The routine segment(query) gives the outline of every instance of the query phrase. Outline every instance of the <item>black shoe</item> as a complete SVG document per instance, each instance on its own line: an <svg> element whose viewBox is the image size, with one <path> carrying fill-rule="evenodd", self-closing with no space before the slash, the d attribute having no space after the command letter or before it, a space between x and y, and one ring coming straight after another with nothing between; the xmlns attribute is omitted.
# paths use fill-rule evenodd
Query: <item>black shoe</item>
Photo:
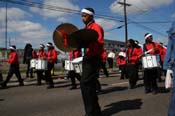
<svg viewBox="0 0 175 116"><path fill-rule="evenodd" d="M155 95L159 92L156 90L155 90L151 92L153 93L151 94Z"/></svg>
<svg viewBox="0 0 175 116"><path fill-rule="evenodd" d="M145 94L147 94L151 92L151 90L145 90Z"/></svg>
<svg viewBox="0 0 175 116"><path fill-rule="evenodd" d="M19 86L24 86L24 83L20 83Z"/></svg>
<svg viewBox="0 0 175 116"><path fill-rule="evenodd" d="M7 84L3 81L1 82L1 86L3 89L7 88Z"/></svg>
<svg viewBox="0 0 175 116"><path fill-rule="evenodd" d="M160 78L159 77L158 82L162 82L162 79Z"/></svg>
<svg viewBox="0 0 175 116"><path fill-rule="evenodd" d="M75 86L71 86L73 87L69 88L69 90L73 90L78 88Z"/></svg>
<svg viewBox="0 0 175 116"><path fill-rule="evenodd" d="M51 89L55 87L52 85L51 85L47 87L47 89Z"/></svg>
<svg viewBox="0 0 175 116"><path fill-rule="evenodd" d="M38 86L42 85L42 83L37 83L37 87Z"/></svg>
<svg viewBox="0 0 175 116"><path fill-rule="evenodd" d="M130 85L129 87L130 89L134 89L136 85Z"/></svg>
<svg viewBox="0 0 175 116"><path fill-rule="evenodd" d="M30 78L34 78L34 76L30 76Z"/></svg>

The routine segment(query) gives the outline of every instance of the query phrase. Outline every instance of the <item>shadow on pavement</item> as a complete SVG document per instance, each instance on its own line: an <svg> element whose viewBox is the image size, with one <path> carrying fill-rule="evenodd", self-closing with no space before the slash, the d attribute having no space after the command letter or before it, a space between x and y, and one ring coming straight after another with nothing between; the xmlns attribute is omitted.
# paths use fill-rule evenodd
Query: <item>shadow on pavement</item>
<svg viewBox="0 0 175 116"><path fill-rule="evenodd" d="M100 94L105 94L117 91L120 91L128 89L128 87L112 87L102 90L102 93Z"/></svg>
<svg viewBox="0 0 175 116"><path fill-rule="evenodd" d="M135 99L131 100L127 100L121 101L114 103L112 103L104 107L108 107L102 111L103 116L110 116L119 112L126 110L133 110L140 109L142 104L142 99Z"/></svg>
<svg viewBox="0 0 175 116"><path fill-rule="evenodd" d="M4 101L4 99L0 99L0 101Z"/></svg>

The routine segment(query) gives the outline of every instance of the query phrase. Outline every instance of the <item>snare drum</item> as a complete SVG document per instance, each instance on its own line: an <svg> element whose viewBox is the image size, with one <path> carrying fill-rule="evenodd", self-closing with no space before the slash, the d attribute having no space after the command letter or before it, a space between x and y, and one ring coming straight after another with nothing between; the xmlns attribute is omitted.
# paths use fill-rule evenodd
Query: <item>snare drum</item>
<svg viewBox="0 0 175 116"><path fill-rule="evenodd" d="M72 61L68 60L65 60L65 67L64 65L65 70L71 71L75 69L74 68L72 64Z"/></svg>
<svg viewBox="0 0 175 116"><path fill-rule="evenodd" d="M82 63L83 57L78 57L80 58L75 58L72 62L74 68L76 73L82 73Z"/></svg>
<svg viewBox="0 0 175 116"><path fill-rule="evenodd" d="M30 62L30 68L36 68L36 59L31 59Z"/></svg>
<svg viewBox="0 0 175 116"><path fill-rule="evenodd" d="M48 64L47 60L42 59L38 59L37 61L36 59L36 70L47 70L47 64Z"/></svg>
<svg viewBox="0 0 175 116"><path fill-rule="evenodd" d="M161 67L160 66L160 57L157 55L153 55L149 54L142 57L142 64L144 69L148 69Z"/></svg>

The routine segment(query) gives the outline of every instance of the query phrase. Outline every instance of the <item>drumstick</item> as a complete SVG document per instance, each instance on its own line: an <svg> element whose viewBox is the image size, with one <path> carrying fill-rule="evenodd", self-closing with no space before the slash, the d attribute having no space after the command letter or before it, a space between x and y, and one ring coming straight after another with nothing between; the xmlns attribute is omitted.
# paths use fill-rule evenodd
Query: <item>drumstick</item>
<svg viewBox="0 0 175 116"><path fill-rule="evenodd" d="M143 53L146 54L152 51L154 49L151 49L145 52Z"/></svg>
<svg viewBox="0 0 175 116"><path fill-rule="evenodd" d="M140 55L138 56L141 57L146 54L152 51L154 49L151 49L147 51Z"/></svg>

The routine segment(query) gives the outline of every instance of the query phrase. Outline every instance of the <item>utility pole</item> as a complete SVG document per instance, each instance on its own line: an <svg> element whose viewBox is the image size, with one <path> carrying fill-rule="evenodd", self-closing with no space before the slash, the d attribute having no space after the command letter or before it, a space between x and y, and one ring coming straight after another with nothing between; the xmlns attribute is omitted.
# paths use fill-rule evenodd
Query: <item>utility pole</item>
<svg viewBox="0 0 175 116"><path fill-rule="evenodd" d="M8 43L10 47L11 45L11 38L9 38L9 42Z"/></svg>
<svg viewBox="0 0 175 116"><path fill-rule="evenodd" d="M128 34L127 23L127 19L126 6L131 6L131 4L126 3L126 0L123 1L125 2L119 2L117 3L124 6L124 18L125 32L125 41L127 44L128 38Z"/></svg>
<svg viewBox="0 0 175 116"><path fill-rule="evenodd" d="M6 2L6 9L5 14L6 12L5 16L6 14L5 21L5 47L7 50L7 0Z"/></svg>
<svg viewBox="0 0 175 116"><path fill-rule="evenodd" d="M5 54L4 59L7 59L7 2L6 0L5 7L5 53L4 51Z"/></svg>

